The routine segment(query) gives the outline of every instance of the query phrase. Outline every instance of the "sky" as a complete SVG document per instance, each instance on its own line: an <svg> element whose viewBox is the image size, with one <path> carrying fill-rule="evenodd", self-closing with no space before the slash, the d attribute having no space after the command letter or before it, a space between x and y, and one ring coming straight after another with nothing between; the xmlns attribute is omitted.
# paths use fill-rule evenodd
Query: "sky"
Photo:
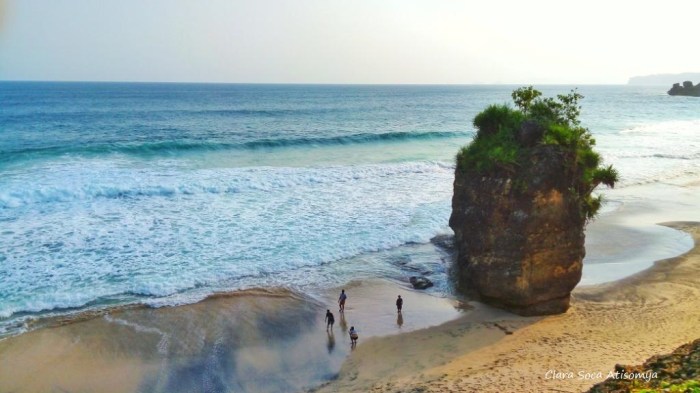
<svg viewBox="0 0 700 393"><path fill-rule="evenodd" d="M122 81L269 83L534 84L624 84L632 76L665 73L700 72L700 52L697 48L697 18L700 13L700 1L556 0L479 1L435 0L133 0L0 0L0 80Z"/></svg>

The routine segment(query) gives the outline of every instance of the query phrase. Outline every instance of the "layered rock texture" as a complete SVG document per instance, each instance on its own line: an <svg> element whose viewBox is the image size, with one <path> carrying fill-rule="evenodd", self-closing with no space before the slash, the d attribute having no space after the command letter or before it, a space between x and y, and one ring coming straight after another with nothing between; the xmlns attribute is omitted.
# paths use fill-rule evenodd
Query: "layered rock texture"
<svg viewBox="0 0 700 393"><path fill-rule="evenodd" d="M565 312L569 307L570 293L580 280L584 255L584 229L586 222L600 206L600 199L590 197L591 190L602 181L600 172L614 172L613 168L598 169L600 157L589 149L593 141L587 138L587 130L575 127L570 130L581 140L558 143L551 138L551 121L530 121L526 111L510 110L507 115L498 114L496 123L475 119L475 125L479 131L475 140L459 154L455 176L450 225L455 232L456 264L461 287L484 302L523 315L545 315ZM588 164L583 162L585 154L591 154ZM508 111L497 107L485 111ZM608 173L614 182L617 173ZM481 161L492 159L483 166ZM510 146L497 145L501 141ZM517 121L505 120L515 117Z"/></svg>
<svg viewBox="0 0 700 393"><path fill-rule="evenodd" d="M682 87L680 83L674 83L672 87L668 92L669 95L674 95L689 96L700 97L700 84L694 86L691 81L684 81Z"/></svg>
<svg viewBox="0 0 700 393"><path fill-rule="evenodd" d="M456 173L450 225L454 231L461 277L468 290L475 293L484 301L524 315L552 314L567 311L569 304L570 293L580 280L585 249L584 221L577 202L568 191L573 184L561 170L566 165L562 150L552 146L542 146L529 149L527 163L511 176L483 176L477 173Z"/></svg>

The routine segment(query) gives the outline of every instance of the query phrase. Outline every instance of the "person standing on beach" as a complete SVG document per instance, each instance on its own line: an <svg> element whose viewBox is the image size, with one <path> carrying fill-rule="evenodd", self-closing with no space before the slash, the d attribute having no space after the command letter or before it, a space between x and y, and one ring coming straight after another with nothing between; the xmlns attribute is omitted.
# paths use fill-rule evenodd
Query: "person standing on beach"
<svg viewBox="0 0 700 393"><path fill-rule="evenodd" d="M403 312L402 311L403 300L400 295L398 295L398 297L396 301L397 312L399 313Z"/></svg>
<svg viewBox="0 0 700 393"><path fill-rule="evenodd" d="M345 294L345 290L343 289L340 294L338 302L339 304L339 312L344 312L345 302L347 298L347 295Z"/></svg>
<svg viewBox="0 0 700 393"><path fill-rule="evenodd" d="M327 324L327 331L329 328L332 329L334 322L334 316L327 308L327 311L324 319Z"/></svg>
<svg viewBox="0 0 700 393"><path fill-rule="evenodd" d="M358 337L359 337L356 330L355 329L352 325L349 331L349 335L351 339L351 347L355 347L356 346Z"/></svg>

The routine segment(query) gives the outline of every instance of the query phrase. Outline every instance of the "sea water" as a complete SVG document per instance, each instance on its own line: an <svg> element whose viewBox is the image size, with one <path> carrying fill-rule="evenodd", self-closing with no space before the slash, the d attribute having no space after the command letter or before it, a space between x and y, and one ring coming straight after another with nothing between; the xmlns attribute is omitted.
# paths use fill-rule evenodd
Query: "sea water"
<svg viewBox="0 0 700 393"><path fill-rule="evenodd" d="M474 136L473 117L489 104L508 103L514 86L376 86L1 82L0 87L0 336L18 333L29 318L134 303L158 306L196 302L215 292L261 287L283 287L312 293L353 280L376 277L403 280L410 275L426 274L438 284L436 291L449 292L448 264L428 243L435 235L448 234L455 153ZM617 86L581 86L584 125L591 129L606 163L613 164L621 173L620 188L700 178L700 98L667 96L663 87ZM568 93L574 86L538 86L547 94ZM615 211L623 203L612 198L602 215ZM594 263L606 262L593 254Z"/></svg>

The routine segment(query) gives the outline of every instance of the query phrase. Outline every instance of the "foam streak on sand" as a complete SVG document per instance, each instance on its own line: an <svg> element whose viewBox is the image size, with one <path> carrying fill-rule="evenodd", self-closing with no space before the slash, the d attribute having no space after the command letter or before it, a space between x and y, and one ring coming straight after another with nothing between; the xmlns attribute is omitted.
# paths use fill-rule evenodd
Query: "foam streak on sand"
<svg viewBox="0 0 700 393"><path fill-rule="evenodd" d="M373 340L359 347L344 366L337 380L320 391L427 392L579 392L604 379L616 363L637 364L654 354L669 352L681 344L698 338L698 322L700 315L700 222L676 222L663 224L692 234L696 246L684 255L658 262L650 269L618 282L575 289L571 309L565 314L547 317L521 318L507 314L493 315L491 320L475 321L473 314L441 326L401 336ZM483 309L484 313L497 311Z"/></svg>

